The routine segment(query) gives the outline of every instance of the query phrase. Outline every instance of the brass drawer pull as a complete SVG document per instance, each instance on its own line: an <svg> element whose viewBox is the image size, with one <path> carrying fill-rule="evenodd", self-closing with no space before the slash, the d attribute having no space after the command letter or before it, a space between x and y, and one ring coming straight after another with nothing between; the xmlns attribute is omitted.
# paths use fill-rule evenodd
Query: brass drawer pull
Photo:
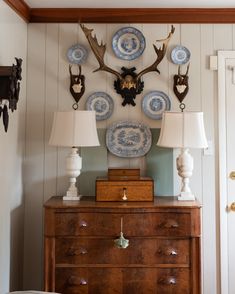
<svg viewBox="0 0 235 294"><path fill-rule="evenodd" d="M82 220L80 222L79 220L79 225L81 228L86 227L88 226L86 221Z"/></svg>
<svg viewBox="0 0 235 294"><path fill-rule="evenodd" d="M67 284L70 286L86 285L89 283L83 278L81 278L74 276L70 276L67 281Z"/></svg>
<svg viewBox="0 0 235 294"><path fill-rule="evenodd" d="M80 281L80 285L87 285L87 281L85 279L81 279Z"/></svg>
<svg viewBox="0 0 235 294"><path fill-rule="evenodd" d="M84 255L88 253L88 252L85 248L81 248L79 251L79 255Z"/></svg>
<svg viewBox="0 0 235 294"><path fill-rule="evenodd" d="M175 277L164 277L166 278L161 278L158 280L158 284L165 285L176 285L177 281Z"/></svg>
<svg viewBox="0 0 235 294"><path fill-rule="evenodd" d="M169 255L173 256L177 256L178 254L176 250L172 249L172 251L171 249L169 253L171 253Z"/></svg>
<svg viewBox="0 0 235 294"><path fill-rule="evenodd" d="M164 222L159 225L161 228L171 229L175 229L179 227L179 224L174 220L168 220Z"/></svg>
<svg viewBox="0 0 235 294"><path fill-rule="evenodd" d="M74 249L76 248L69 248L67 252L67 256L71 256L84 255L88 253L88 251L84 248Z"/></svg>
<svg viewBox="0 0 235 294"><path fill-rule="evenodd" d="M163 249L160 248L157 252L158 252L158 254L166 256L177 256L178 254L177 250L171 248L167 248Z"/></svg>

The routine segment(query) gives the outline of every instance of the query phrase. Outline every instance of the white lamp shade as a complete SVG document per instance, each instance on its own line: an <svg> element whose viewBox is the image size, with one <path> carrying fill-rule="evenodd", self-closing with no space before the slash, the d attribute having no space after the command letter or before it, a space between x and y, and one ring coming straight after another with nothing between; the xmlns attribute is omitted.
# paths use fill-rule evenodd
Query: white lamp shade
<svg viewBox="0 0 235 294"><path fill-rule="evenodd" d="M49 141L50 145L58 146L71 147L94 146L100 146L97 133L96 122L96 118L95 111L84 111L72 110L74 111L62 112L55 112L54 115L53 124Z"/></svg>
<svg viewBox="0 0 235 294"><path fill-rule="evenodd" d="M164 112L163 114L161 130L158 142L157 143L158 146L174 148L204 148L208 147L205 132L203 118L203 112Z"/></svg>

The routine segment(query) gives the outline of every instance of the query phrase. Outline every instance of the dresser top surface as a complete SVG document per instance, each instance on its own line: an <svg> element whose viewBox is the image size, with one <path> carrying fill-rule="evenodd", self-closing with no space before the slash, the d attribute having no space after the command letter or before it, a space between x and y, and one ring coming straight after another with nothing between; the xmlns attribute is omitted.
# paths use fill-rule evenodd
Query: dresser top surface
<svg viewBox="0 0 235 294"><path fill-rule="evenodd" d="M94 196L83 196L80 201L63 201L62 196L54 196L44 203L44 207L49 208L89 208L120 208L124 209L125 208L129 209L134 208L187 208L200 208L201 204L197 201L177 201L177 197L167 196L160 196L154 197L154 201L122 202L106 202L96 201Z"/></svg>

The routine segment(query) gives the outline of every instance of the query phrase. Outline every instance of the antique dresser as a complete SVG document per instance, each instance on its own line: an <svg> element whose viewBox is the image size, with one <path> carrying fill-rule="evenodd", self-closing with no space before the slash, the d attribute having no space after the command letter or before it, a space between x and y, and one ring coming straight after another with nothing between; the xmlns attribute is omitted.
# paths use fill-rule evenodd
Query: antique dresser
<svg viewBox="0 0 235 294"><path fill-rule="evenodd" d="M155 197L154 202L96 202L94 197L83 197L81 201L64 201L59 197L52 197L45 205L45 219L44 278L45 291L53 291L65 294L85 293L94 294L182 294L201 294L200 285L200 204L196 201L183 202L171 197ZM115 241L120 237L121 224L124 239L129 240L129 246L125 248L120 248Z"/></svg>

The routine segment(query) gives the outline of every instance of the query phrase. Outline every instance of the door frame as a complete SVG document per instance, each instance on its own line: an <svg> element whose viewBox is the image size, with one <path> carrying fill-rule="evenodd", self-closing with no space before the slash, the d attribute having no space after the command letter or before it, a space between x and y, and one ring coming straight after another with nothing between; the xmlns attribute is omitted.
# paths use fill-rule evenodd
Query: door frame
<svg viewBox="0 0 235 294"><path fill-rule="evenodd" d="M229 287L228 274L228 262L229 258L228 253L228 230L227 195L227 156L226 151L227 151L225 142L227 141L226 130L226 63L227 59L235 59L235 51L218 51L218 109L217 113L218 121L218 150L219 156L218 160L219 176L219 192L218 196L219 210L219 233L220 243L219 247L220 255L220 280L221 294L228 294Z"/></svg>

